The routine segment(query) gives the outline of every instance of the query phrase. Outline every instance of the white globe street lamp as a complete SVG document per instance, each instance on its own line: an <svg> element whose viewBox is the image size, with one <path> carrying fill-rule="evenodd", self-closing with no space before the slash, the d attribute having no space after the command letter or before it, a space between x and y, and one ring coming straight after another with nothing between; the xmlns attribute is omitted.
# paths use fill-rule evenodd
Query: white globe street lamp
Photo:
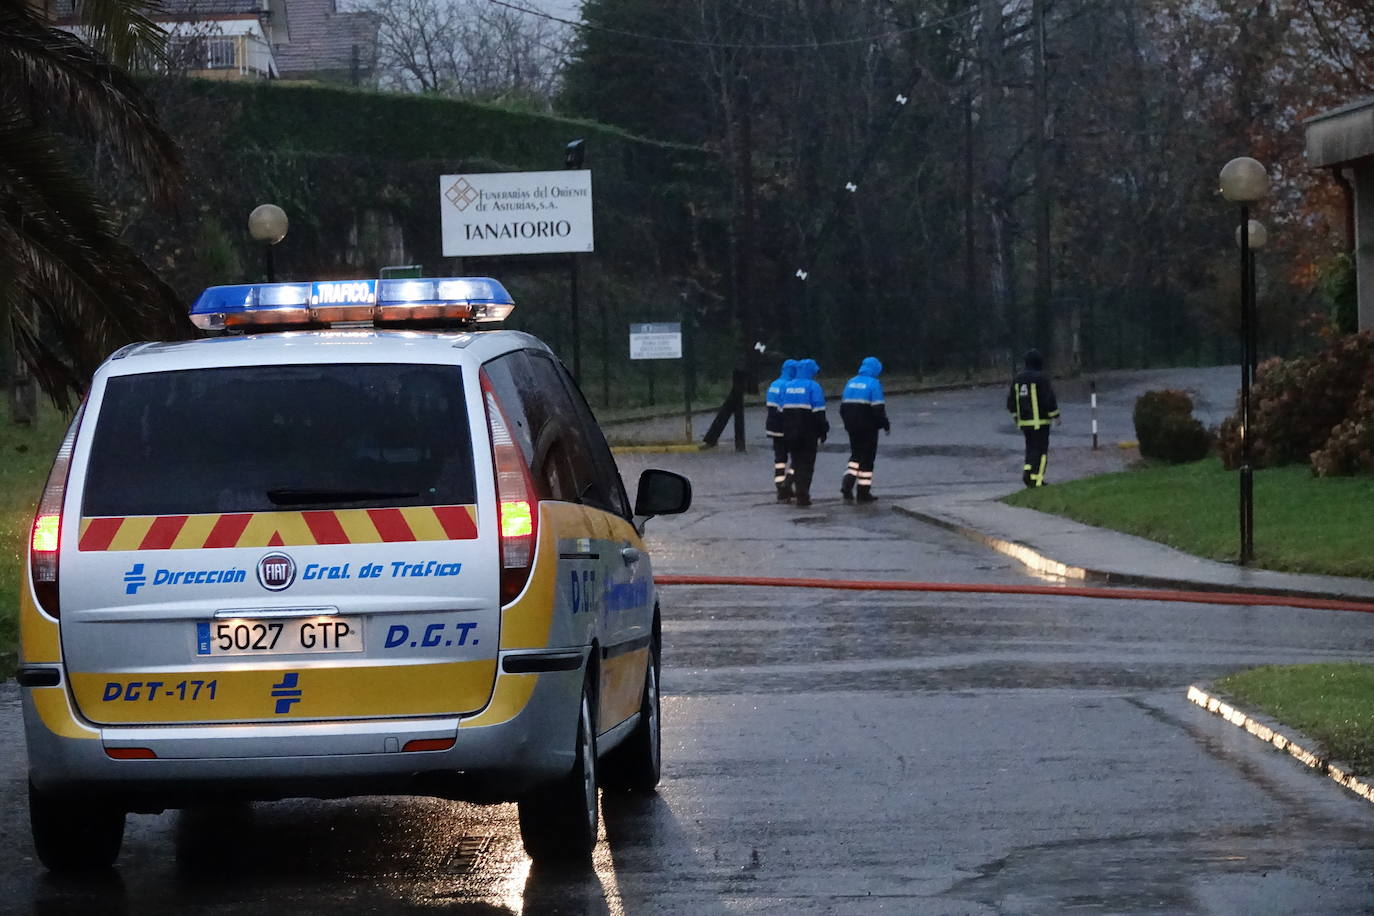
<svg viewBox="0 0 1374 916"><path fill-rule="evenodd" d="M1242 566L1250 564L1253 556L1253 474L1250 461L1250 391L1256 359L1255 300L1252 248L1262 247L1267 240L1267 232L1261 224L1249 218L1249 205L1264 198L1269 191L1270 179L1264 165L1251 157L1238 157L1226 163L1219 175L1219 191L1226 199L1240 204L1240 218L1236 233L1240 249L1242 362L1240 435L1241 441L1240 493L1240 539L1239 562Z"/></svg>
<svg viewBox="0 0 1374 916"><path fill-rule="evenodd" d="M280 242L286 236L289 226L289 220L282 208L273 204L262 204L253 209L249 215L248 226L250 236L255 240L264 244L265 250L267 282L275 282L272 247Z"/></svg>
<svg viewBox="0 0 1374 916"><path fill-rule="evenodd" d="M1255 159L1248 157L1238 157L1228 162L1222 169L1220 175L1220 191L1225 198L1233 202L1246 203L1257 201L1267 196L1270 185L1270 179L1264 166Z"/></svg>
<svg viewBox="0 0 1374 916"><path fill-rule="evenodd" d="M1248 245L1251 251L1264 248L1267 243L1267 229L1262 223L1251 218L1247 223L1248 237ZM1237 226L1235 235L1237 246L1242 246L1244 242L1241 233L1241 227Z"/></svg>

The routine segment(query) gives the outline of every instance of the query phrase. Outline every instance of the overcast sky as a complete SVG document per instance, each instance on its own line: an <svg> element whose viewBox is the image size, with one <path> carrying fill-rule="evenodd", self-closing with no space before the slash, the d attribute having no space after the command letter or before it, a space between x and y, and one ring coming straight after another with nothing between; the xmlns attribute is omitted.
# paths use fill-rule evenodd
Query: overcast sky
<svg viewBox="0 0 1374 916"><path fill-rule="evenodd" d="M581 0L511 0L517 5L533 9L538 9L559 17L572 20L580 19Z"/></svg>

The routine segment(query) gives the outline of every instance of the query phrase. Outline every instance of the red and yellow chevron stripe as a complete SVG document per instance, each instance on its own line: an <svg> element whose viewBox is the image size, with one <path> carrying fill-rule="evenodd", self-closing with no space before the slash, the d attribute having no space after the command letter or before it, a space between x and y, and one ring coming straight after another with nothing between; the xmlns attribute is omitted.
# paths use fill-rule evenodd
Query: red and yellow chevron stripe
<svg viewBox="0 0 1374 916"><path fill-rule="evenodd" d="M474 505L357 509L162 516L92 517L82 518L78 546L80 551L114 551L381 543L476 539L477 535L477 513Z"/></svg>

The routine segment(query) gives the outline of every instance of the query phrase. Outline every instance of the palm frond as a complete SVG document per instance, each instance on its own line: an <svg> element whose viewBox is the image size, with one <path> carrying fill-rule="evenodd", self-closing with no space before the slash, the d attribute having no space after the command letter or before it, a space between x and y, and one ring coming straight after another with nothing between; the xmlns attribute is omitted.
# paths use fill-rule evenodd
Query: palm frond
<svg viewBox="0 0 1374 916"><path fill-rule="evenodd" d="M181 156L175 141L159 126L151 104L132 78L91 47L67 32L49 27L21 2L0 0L0 100L51 119L57 111L71 119L74 127L111 145L115 152L138 170L151 189L161 196L169 195L181 173Z"/></svg>
<svg viewBox="0 0 1374 916"><path fill-rule="evenodd" d="M77 0L74 10L90 33L90 43L117 66L126 67L149 63L165 63L166 34L147 14L157 12L161 7L160 3L147 0Z"/></svg>
<svg viewBox="0 0 1374 916"><path fill-rule="evenodd" d="M188 333L175 293L116 236L113 221L88 182L70 166L48 133L30 124L16 109L0 106L0 247L5 253L3 267L12 275L0 301L17 343L48 395L60 403L67 393L77 391L107 354L121 344L138 339L184 336Z"/></svg>

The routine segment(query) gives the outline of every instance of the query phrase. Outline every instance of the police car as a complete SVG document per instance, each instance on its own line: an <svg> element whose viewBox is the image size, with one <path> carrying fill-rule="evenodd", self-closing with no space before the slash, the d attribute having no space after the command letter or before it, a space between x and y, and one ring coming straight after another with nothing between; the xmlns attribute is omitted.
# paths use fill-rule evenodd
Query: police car
<svg viewBox="0 0 1374 916"><path fill-rule="evenodd" d="M243 285L208 289L190 310L194 324L217 335L190 342L134 344L115 353L100 367L56 457L34 523L20 605L22 686L33 841L42 864L55 871L106 867L118 856L126 815L214 801L409 793L483 802L518 801L522 840L534 859L586 859L599 832L598 788L648 791L658 782L660 620L650 560L640 536L645 518L688 509L691 484L670 471L644 471L632 505L595 420L570 376L544 343L521 332L481 329L508 316L514 304L502 285L485 277Z"/></svg>

